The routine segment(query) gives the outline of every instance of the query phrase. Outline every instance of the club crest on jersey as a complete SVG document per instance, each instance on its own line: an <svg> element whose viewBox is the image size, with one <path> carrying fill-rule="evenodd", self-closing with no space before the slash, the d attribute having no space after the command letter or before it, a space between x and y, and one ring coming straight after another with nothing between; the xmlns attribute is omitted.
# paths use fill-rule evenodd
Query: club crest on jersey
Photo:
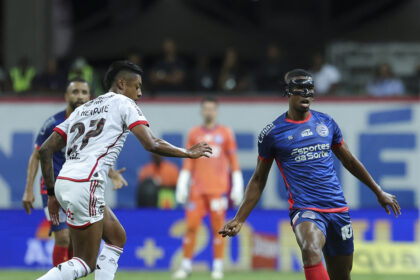
<svg viewBox="0 0 420 280"><path fill-rule="evenodd" d="M301 132L301 137L305 137L313 135L313 133L309 128L304 130Z"/></svg>
<svg viewBox="0 0 420 280"><path fill-rule="evenodd" d="M329 130L327 126L325 124L321 123L317 125L316 130L319 135L323 137L327 137L329 134Z"/></svg>

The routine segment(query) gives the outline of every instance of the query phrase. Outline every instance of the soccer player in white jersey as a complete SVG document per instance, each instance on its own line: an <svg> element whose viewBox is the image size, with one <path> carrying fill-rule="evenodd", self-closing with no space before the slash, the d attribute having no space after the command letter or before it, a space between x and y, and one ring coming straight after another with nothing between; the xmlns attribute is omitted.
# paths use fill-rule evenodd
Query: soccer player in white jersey
<svg viewBox="0 0 420 280"><path fill-rule="evenodd" d="M123 230L122 226L114 215L104 215L105 202L104 197L104 187L109 169L115 163L130 130L135 135L146 150L165 156L190 158L209 157L212 151L208 143L200 143L188 149L176 147L165 141L154 136L144 115L134 102L141 97L142 75L142 68L128 61L116 61L109 68L104 79L104 85L109 92L77 108L66 121L57 126L52 134L39 149L42 172L48 192L48 207L51 219L54 224L58 223L58 210L61 205L67 213L67 223L70 228L74 252L74 257L68 261L60 264L49 271L39 279L44 280L57 279L61 280L76 279L84 277L96 269L94 278L103 280L114 279L118 260L123 249L117 246L105 245L97 262L101 239L108 240ZM55 151L61 150L67 145L66 160L55 183L53 173L52 156Z"/></svg>

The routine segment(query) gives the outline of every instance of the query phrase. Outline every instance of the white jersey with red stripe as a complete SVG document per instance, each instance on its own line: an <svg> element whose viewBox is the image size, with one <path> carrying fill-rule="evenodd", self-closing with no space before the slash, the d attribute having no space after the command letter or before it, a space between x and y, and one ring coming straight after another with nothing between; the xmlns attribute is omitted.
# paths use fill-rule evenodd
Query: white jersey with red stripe
<svg viewBox="0 0 420 280"><path fill-rule="evenodd" d="M146 118L134 101L124 95L109 92L94 99L79 107L70 115L68 119L53 129L65 138L67 144L66 151L66 160L57 178L67 180L78 182L84 182L92 180L105 180L110 167L113 166L121 150L130 130L135 126L141 124L148 125Z"/></svg>

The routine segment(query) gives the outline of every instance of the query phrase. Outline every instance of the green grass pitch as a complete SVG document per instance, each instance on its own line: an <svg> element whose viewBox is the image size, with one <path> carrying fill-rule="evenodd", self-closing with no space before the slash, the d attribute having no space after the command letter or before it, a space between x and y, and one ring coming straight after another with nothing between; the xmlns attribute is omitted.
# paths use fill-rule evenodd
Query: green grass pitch
<svg viewBox="0 0 420 280"><path fill-rule="evenodd" d="M225 273L225 280L254 280L258 279L277 280L305 280L303 273L282 273L267 271L254 271L252 272L229 272ZM172 279L170 272L144 272L134 271L130 272L126 271L118 271L115 280L168 280ZM34 280L45 273L44 271L4 270L0 270L0 280ZM373 274L369 275L357 274L352 275L352 280L410 280L420 280L420 275L387 275ZM210 274L205 272L198 272L193 274L187 279L192 280L210 280ZM82 279L91 280L95 279L93 274L92 274L87 277Z"/></svg>

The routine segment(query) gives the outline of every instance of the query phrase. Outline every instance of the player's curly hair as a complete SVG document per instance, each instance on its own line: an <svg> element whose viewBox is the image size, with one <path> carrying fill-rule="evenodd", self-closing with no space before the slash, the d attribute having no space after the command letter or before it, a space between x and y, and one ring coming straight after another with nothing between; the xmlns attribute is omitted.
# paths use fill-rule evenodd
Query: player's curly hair
<svg viewBox="0 0 420 280"><path fill-rule="evenodd" d="M105 74L103 81L103 85L105 90L109 90L114 82L117 76L121 71L125 71L137 74L141 76L143 75L143 71L141 67L129 61L125 60L119 60L121 61L116 61L111 64Z"/></svg>

